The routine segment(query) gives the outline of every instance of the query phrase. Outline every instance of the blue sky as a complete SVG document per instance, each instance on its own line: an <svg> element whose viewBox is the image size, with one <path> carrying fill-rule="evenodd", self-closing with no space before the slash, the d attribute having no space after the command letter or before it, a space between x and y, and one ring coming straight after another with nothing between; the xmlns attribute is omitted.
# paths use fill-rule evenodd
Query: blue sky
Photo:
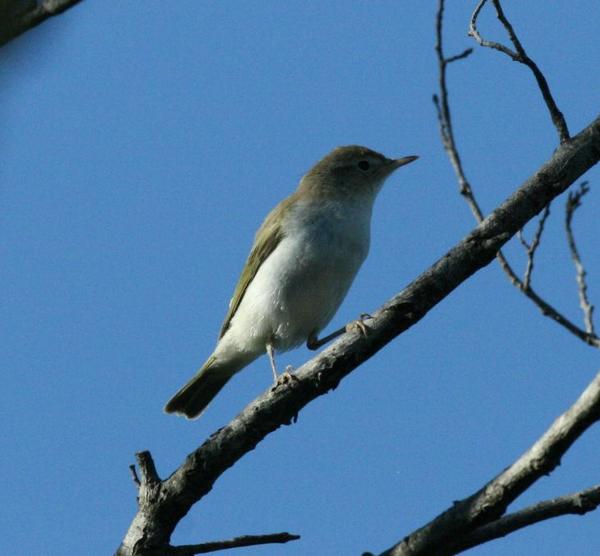
<svg viewBox="0 0 600 556"><path fill-rule="evenodd" d="M138 450L151 449L161 476L168 476L194 448L271 384L267 358L261 358L232 381L198 422L190 422L161 413L165 401L210 354L254 232L270 208L290 193L309 166L337 145L359 143L393 156L417 154L422 158L390 179L375 205L371 253L330 329L373 310L421 273L474 226L440 143L432 96L438 80L433 44L435 2L245 2L107 3L87 1L1 49L0 238L3 261L0 358L3 362L1 475L4 506L0 532L7 555L109 554L118 546L135 512L135 491L128 468ZM598 354L545 318L507 282L495 263L473 277L415 326L352 374L339 388L302 410L297 424L276 431L217 482L214 489L177 528L173 543L193 543L241 535L288 531L302 535L301 542L238 550L249 555L355 554L381 551L480 486L517 458L576 397L598 370ZM478 49L470 59L450 67L449 82L456 134L466 168L484 210L491 210L552 154L557 138L530 72L496 52ZM597 37L598 5L592 0L549 4L538 0L504 4L528 52L541 66L574 133L598 115L600 54ZM598 553L598 514L552 520L475 550L481 555ZM563 197L555 203L537 263L533 286L568 316L581 323L574 275L563 232ZM599 430L592 429L577 443L553 474L536 485L513 508L598 484ZM597 168L588 173L592 188L574 224L588 272L591 297L600 303ZM449 55L474 45L466 34L472 2L448 3L445 44ZM478 27L489 38L504 39L494 17L485 13ZM304 347L279 358L296 367L312 355ZM514 241L506 250L518 270L524 267L524 256Z"/></svg>

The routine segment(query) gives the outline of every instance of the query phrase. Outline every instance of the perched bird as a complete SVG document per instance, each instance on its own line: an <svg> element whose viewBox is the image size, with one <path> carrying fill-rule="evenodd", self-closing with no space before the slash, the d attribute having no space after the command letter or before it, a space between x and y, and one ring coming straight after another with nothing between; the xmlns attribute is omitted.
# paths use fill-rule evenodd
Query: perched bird
<svg viewBox="0 0 600 556"><path fill-rule="evenodd" d="M362 146L343 146L335 149L322 159L302 178L296 191L276 206L268 215L256 234L255 240L233 295L214 351L195 376L176 393L165 406L165 412L180 414L192 419L198 417L231 377L265 352L269 357L274 376L277 381L274 353L291 349L305 342L311 350L344 332L344 328L319 341L317 335L330 321L341 304L369 250L371 213L374 201L384 182L396 169L418 159L414 155L393 160Z"/></svg>

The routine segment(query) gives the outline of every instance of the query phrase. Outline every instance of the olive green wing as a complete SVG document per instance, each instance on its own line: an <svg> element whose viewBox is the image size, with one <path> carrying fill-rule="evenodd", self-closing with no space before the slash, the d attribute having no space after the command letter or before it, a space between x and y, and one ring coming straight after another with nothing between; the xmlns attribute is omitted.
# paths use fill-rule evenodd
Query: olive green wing
<svg viewBox="0 0 600 556"><path fill-rule="evenodd" d="M259 229L256 235L254 245L247 260L229 305L229 309L224 321L218 338L221 339L229 327L231 320L234 316L241 302L248 287L256 275L260 267L271 254L284 237L281 224L283 215L287 210L290 204L292 198L288 198L278 205L267 217Z"/></svg>

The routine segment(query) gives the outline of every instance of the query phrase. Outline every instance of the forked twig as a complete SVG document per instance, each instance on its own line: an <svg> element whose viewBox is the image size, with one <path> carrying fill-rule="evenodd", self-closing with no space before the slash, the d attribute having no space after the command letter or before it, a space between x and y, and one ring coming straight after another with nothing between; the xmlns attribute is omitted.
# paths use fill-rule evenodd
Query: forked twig
<svg viewBox="0 0 600 556"><path fill-rule="evenodd" d="M532 241L530 244L526 241L521 230L518 234L519 240L526 250L527 254L527 262L523 280L523 285L525 289L530 289L531 285L531 279L534 267L534 259L536 251L539 246L544 229L546 221L550 213L550 203L544 210L538 222L537 228Z"/></svg>
<svg viewBox="0 0 600 556"><path fill-rule="evenodd" d="M443 49L443 22L444 0L439 0L436 18L436 41L435 50L437 55L439 71L439 96L434 94L433 99L437 111L442 143L457 177L460 193L465 199L478 224L483 221L484 215L476 199L471 186L466 176L454 137L452 120L448 100L448 90L446 76L447 66L453 61L465 58L471 53L470 49L466 50L461 54L449 58L445 57ZM538 245L531 253L527 247L528 254L528 264L523 281L515 272L502 252L498 251L496 255L498 262L512 284L527 297L541 310L542 314L553 320L590 346L600 348L600 338L594 333L580 328L537 294L531 285L531 274L533 270L533 257ZM479 2L473 16L475 21L486 0ZM545 221L543 214L535 236L541 235ZM514 31L511 26L511 32L514 36Z"/></svg>
<svg viewBox="0 0 600 556"><path fill-rule="evenodd" d="M594 335L595 333L593 319L594 306L589 301L587 292L586 271L582 263L580 255L578 251L572 230L572 219L575 212L581 205L581 199L589 190L588 182L582 182L578 190L574 192L570 192L567 199L565 209L566 216L565 223L567 239L572 258L576 269L576 279L578 286L578 291L580 306L583 312L585 328L588 333Z"/></svg>
<svg viewBox="0 0 600 556"><path fill-rule="evenodd" d="M457 55L446 58L443 51L442 28L444 5L444 0L439 0L436 21L436 41L435 46L439 67L439 82L440 96L433 94L433 101L437 111L443 145L449 157L459 182L460 192L466 199L477 221L480 222L484 217L474 197L469 183L463 170L460 157L456 148L450 112L448 102L448 93L446 79L446 69L449 64L468 57L473 51L472 47Z"/></svg>
<svg viewBox="0 0 600 556"><path fill-rule="evenodd" d="M498 18L504 27L515 49L514 51L498 42L485 40L481 36L477 28L477 20L482 9L488 0L480 0L471 17L469 28L469 35L473 37L481 46L491 48L499 51L505 54L515 61L526 65L533 73L550 114L553 123L558 133L559 137L561 143L567 142L570 138L567 124L565 119L555 102L546 79L544 75L536 64L527 54L516 34L511 24L506 17L499 0L492 0Z"/></svg>

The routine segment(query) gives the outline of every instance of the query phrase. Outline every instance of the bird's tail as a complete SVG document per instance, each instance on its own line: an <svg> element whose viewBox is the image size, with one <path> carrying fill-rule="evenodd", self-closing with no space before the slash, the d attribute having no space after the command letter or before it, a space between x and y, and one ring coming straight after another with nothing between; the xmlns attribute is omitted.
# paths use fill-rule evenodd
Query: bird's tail
<svg viewBox="0 0 600 556"><path fill-rule="evenodd" d="M231 362L223 363L213 355L206 362L196 375L177 392L167 403L164 409L166 413L173 413L182 415L189 419L198 418L212 400L236 372L240 369L240 365Z"/></svg>

